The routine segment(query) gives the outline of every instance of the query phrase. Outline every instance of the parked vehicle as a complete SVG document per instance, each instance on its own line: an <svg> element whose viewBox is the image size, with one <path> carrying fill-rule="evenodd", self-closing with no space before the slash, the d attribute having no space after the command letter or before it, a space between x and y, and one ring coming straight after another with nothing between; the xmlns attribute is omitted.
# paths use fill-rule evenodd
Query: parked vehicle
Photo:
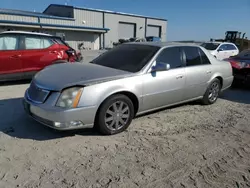
<svg viewBox="0 0 250 188"><path fill-rule="evenodd" d="M220 60L222 60L230 57L231 56L237 55L239 52L239 50L236 45L232 43L220 42L205 42L207 43L202 43L201 46L205 48L215 57Z"/></svg>
<svg viewBox="0 0 250 188"><path fill-rule="evenodd" d="M250 49L246 49L248 50L244 50L237 55L235 56L229 57L231 58L225 59L225 60L230 62L232 66L233 69L234 81L235 84L240 83L246 84L250 84Z"/></svg>
<svg viewBox="0 0 250 188"><path fill-rule="evenodd" d="M229 42L233 43L237 46L240 51L250 48L250 40L246 39L248 38L244 36L247 34L245 33L242 34L242 32L236 31L226 31L225 34L225 38L223 39L210 39L211 42L215 41L220 42Z"/></svg>
<svg viewBox="0 0 250 188"><path fill-rule="evenodd" d="M77 54L76 51L67 44L59 37L40 33L31 32L9 31L0 34L0 81L27 79L32 78L33 75L47 66L54 64L79 61L78 60L81 54Z"/></svg>
<svg viewBox="0 0 250 188"><path fill-rule="evenodd" d="M146 39L146 41L151 42L160 42L161 40L161 38L159 37L151 36L147 36Z"/></svg>
<svg viewBox="0 0 250 188"><path fill-rule="evenodd" d="M123 39L119 39L118 42L114 42L113 45L113 46L117 46L124 43L133 42L146 42L146 39L142 38L135 37L133 38Z"/></svg>
<svg viewBox="0 0 250 188"><path fill-rule="evenodd" d="M73 64L62 64L54 66L50 66L36 74L30 86L26 91L24 98L24 106L28 114L36 120L50 127L60 130L77 129L91 127L97 127L101 133L109 135L119 133L126 130L135 116L174 105L196 100L200 100L205 104L211 104L215 103L221 91L230 87L233 81L232 68L229 62L222 62L217 60L206 50L202 47L194 45L172 44L155 42L147 42L143 43L126 43L110 50L95 59L91 63Z"/></svg>

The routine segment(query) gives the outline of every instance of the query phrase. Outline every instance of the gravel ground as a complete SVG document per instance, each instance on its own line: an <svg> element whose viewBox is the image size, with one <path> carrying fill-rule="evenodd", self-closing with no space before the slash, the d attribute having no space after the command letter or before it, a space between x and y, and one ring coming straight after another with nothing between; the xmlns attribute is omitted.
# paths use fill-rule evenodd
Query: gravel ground
<svg viewBox="0 0 250 188"><path fill-rule="evenodd" d="M67 188L71 187L75 188L120 187L126 187L130 188L137 187L147 188L170 187L199 187L204 188L209 187L241 187L250 187L250 106L250 90L228 90L216 104L209 106L203 106L198 103L191 103L157 112L136 118L126 132L113 136L101 136L91 130L86 130L66 132L56 132L37 123L25 115L21 105L21 99L28 84L23 83L0 86L0 188L7 188L19 187L26 188Z"/></svg>

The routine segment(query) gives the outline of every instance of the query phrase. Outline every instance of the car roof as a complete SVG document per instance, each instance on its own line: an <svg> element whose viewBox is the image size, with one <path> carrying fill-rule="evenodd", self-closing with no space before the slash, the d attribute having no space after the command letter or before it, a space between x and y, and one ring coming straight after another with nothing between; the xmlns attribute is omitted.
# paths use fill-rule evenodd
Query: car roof
<svg viewBox="0 0 250 188"><path fill-rule="evenodd" d="M221 42L215 41L213 42L203 42L206 43L219 44L233 44L234 46L234 43L228 42Z"/></svg>
<svg viewBox="0 0 250 188"><path fill-rule="evenodd" d="M1 32L0 34L26 34L35 35L46 36L50 36L51 38L52 35L44 33L34 32L19 31L4 31L6 32Z"/></svg>
<svg viewBox="0 0 250 188"><path fill-rule="evenodd" d="M172 42L127 42L129 43L124 43L130 45L130 44L143 45L153 46L162 47L173 47L177 46L175 47L182 46L193 46L200 47L200 45L193 43L188 43Z"/></svg>

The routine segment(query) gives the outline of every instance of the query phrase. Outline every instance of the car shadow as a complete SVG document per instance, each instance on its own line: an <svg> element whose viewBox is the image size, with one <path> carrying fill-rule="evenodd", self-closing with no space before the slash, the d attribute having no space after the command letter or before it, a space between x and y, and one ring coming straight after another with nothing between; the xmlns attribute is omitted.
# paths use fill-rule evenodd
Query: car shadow
<svg viewBox="0 0 250 188"><path fill-rule="evenodd" d="M246 87L238 87L236 88L231 88L225 91L221 97L223 99L234 102L242 103L246 104L250 104L250 88Z"/></svg>
<svg viewBox="0 0 250 188"><path fill-rule="evenodd" d="M11 81L0 82L0 86L4 86L19 85L26 84L30 84L31 80L32 79L25 79L25 80Z"/></svg>
<svg viewBox="0 0 250 188"><path fill-rule="evenodd" d="M70 131L57 131L47 127L35 121L26 114L23 108L22 103L22 99L24 98L15 98L13 99L8 99L0 100L0 134L4 134L8 135L12 137L24 139L29 139L41 141L60 138L73 136L77 135L90 136L95 136L100 135L92 129L86 129Z"/></svg>

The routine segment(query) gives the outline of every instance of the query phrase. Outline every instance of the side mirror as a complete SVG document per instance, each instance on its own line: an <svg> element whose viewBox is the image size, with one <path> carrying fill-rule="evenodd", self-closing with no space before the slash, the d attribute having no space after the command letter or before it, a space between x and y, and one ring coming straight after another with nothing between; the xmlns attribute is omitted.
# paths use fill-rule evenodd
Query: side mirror
<svg viewBox="0 0 250 188"><path fill-rule="evenodd" d="M162 62L156 62L156 65L152 67L151 72L165 71L170 69L170 65Z"/></svg>
<svg viewBox="0 0 250 188"><path fill-rule="evenodd" d="M224 50L219 48L217 51L219 52Z"/></svg>

